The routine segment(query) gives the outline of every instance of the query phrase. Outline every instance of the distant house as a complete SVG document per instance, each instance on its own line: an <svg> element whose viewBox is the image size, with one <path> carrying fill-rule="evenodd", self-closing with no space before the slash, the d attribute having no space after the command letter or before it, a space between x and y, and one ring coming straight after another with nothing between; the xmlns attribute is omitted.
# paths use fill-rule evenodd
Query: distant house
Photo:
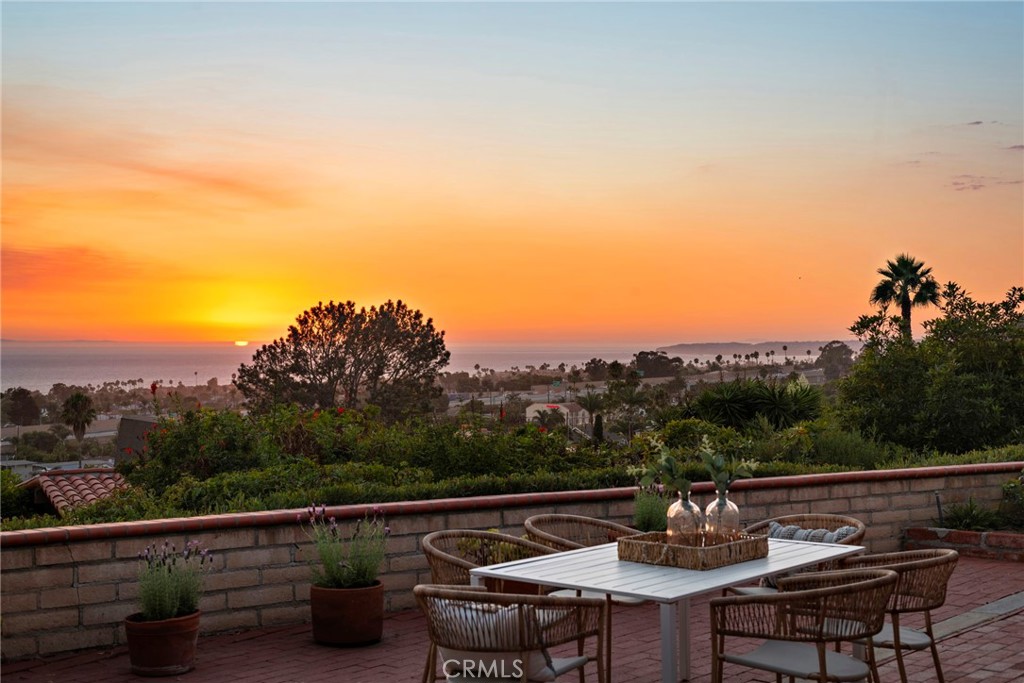
<svg viewBox="0 0 1024 683"><path fill-rule="evenodd" d="M21 479L24 480L30 477L40 469L40 465L34 461L19 459L5 459L0 462L0 469L11 471Z"/></svg>
<svg viewBox="0 0 1024 683"><path fill-rule="evenodd" d="M567 402L565 403L533 403L528 406L525 411L525 418L527 423L532 422L537 415L544 411L557 411L564 417L567 426L581 429L589 425L590 419L590 413L576 402Z"/></svg>
<svg viewBox="0 0 1024 683"><path fill-rule="evenodd" d="M121 417L118 425L116 441L117 452L116 457L119 462L127 459L138 458L145 446L145 435L157 424L158 420L157 416L143 415L126 415Z"/></svg>
<svg viewBox="0 0 1024 683"><path fill-rule="evenodd" d="M800 375L809 385L816 386L824 385L827 381L825 374L824 369L814 368L801 370L798 371Z"/></svg>

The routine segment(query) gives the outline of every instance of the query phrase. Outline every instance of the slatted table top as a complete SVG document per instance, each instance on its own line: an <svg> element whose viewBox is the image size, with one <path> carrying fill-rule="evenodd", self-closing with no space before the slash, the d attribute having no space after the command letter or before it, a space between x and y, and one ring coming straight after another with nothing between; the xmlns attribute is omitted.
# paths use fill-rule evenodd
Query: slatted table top
<svg viewBox="0 0 1024 683"><path fill-rule="evenodd" d="M615 543L471 569L471 575L477 579L490 578L514 580L562 588L586 590L666 603L751 582L765 576L788 572L862 552L863 546L828 544L789 540L769 539L769 551L767 557L709 570L701 571L653 565L619 560Z"/></svg>

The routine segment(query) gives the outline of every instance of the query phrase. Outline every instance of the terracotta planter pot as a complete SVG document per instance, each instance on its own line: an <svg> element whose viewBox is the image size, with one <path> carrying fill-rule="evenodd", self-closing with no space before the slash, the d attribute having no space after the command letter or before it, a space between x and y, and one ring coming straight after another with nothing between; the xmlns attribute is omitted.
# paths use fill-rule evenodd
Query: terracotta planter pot
<svg viewBox="0 0 1024 683"><path fill-rule="evenodd" d="M346 647L367 645L379 642L383 631L384 593L382 583L378 581L373 586L362 588L325 588L311 585L310 599L314 640L318 643Z"/></svg>
<svg viewBox="0 0 1024 683"><path fill-rule="evenodd" d="M140 612L126 618L124 622L132 673L144 676L167 676L185 673L194 668L199 630L201 612L197 610L192 614L165 620L153 621L142 621Z"/></svg>

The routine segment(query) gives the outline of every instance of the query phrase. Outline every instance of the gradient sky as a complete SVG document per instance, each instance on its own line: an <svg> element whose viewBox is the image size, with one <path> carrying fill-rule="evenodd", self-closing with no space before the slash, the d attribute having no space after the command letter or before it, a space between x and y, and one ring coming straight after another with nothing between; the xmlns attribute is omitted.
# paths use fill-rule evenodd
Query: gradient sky
<svg viewBox="0 0 1024 683"><path fill-rule="evenodd" d="M266 340L280 336L301 310L330 299L369 305L400 298L431 317L452 343L691 341L846 338L886 260L906 251L932 266L939 281L956 280L982 300L996 300L1024 277L1024 4L1014 3L439 4L267 3L3 3L2 336L7 339Z"/></svg>

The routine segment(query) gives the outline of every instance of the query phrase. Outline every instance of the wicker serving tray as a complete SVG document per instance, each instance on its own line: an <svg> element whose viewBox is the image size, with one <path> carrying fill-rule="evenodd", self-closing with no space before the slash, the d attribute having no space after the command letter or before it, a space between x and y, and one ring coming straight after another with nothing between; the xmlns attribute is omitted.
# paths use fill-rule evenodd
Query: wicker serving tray
<svg viewBox="0 0 1024 683"><path fill-rule="evenodd" d="M708 570L768 556L768 536L741 534L739 540L710 546L695 546L693 538L688 539L690 544L667 544L667 534L662 532L652 532L619 538L617 542L618 556L621 560L664 566L671 566L696 570Z"/></svg>

